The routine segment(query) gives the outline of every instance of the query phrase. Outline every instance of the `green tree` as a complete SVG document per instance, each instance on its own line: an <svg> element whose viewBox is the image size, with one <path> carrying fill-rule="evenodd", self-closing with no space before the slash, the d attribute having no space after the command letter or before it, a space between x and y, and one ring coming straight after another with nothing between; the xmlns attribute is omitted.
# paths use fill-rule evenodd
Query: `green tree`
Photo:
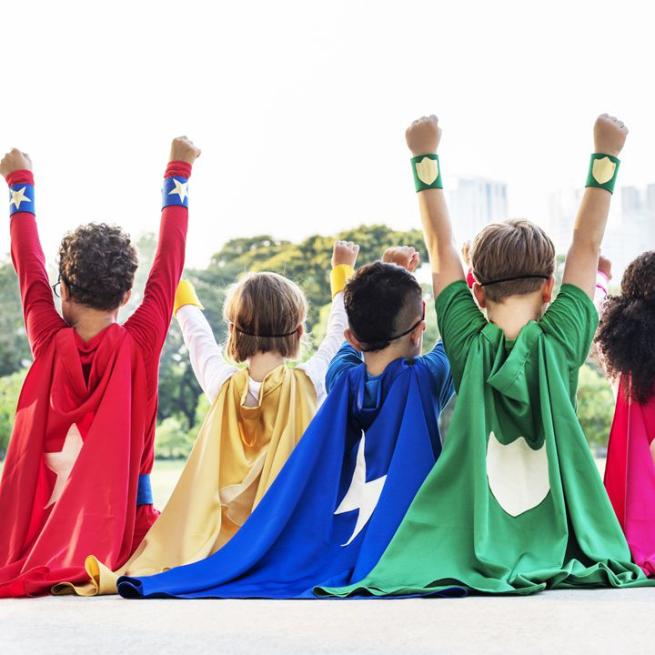
<svg viewBox="0 0 655 655"><path fill-rule="evenodd" d="M19 394L28 369L22 369L17 372L0 378L0 460L4 458L12 431Z"/></svg>
<svg viewBox="0 0 655 655"><path fill-rule="evenodd" d="M0 305L2 309L0 316L0 376L10 375L31 363L31 355L25 332L19 291L16 274L10 261L0 262Z"/></svg>
<svg viewBox="0 0 655 655"><path fill-rule="evenodd" d="M186 458L190 451L193 442L190 433L176 416L170 416L162 421L157 427L156 434L156 444L155 451L156 457L163 459L175 459Z"/></svg>
<svg viewBox="0 0 655 655"><path fill-rule="evenodd" d="M598 366L591 362L584 365L580 370L579 383L577 394L577 412L588 442L595 447L606 447L613 417L615 402L610 383L600 370Z"/></svg>

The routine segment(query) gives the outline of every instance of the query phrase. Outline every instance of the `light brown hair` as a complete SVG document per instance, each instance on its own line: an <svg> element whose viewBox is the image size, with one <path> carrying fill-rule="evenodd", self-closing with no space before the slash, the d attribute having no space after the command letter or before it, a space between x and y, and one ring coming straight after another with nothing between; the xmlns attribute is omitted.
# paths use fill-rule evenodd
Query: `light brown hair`
<svg viewBox="0 0 655 655"><path fill-rule="evenodd" d="M493 302L500 302L509 296L527 294L538 290L547 278L553 275L555 264L555 250L553 242L539 226L527 220L516 219L487 225L475 238L471 247L471 260L474 275L479 284L483 284L486 298ZM539 275L545 278L531 277L485 285L495 280L518 277L522 275Z"/></svg>
<svg viewBox="0 0 655 655"><path fill-rule="evenodd" d="M307 311L307 301L302 291L295 283L280 275L268 271L248 274L229 290L224 307L224 319L234 327L229 334L227 345L227 355L237 362L243 362L257 353L276 352L286 358L294 358L298 356L301 343L301 335L298 330L305 322Z"/></svg>

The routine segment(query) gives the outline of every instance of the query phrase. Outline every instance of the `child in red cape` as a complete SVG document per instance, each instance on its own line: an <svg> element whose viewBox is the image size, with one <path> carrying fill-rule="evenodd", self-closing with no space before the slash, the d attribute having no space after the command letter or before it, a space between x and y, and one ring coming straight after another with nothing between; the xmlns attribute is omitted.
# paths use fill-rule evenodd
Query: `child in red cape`
<svg viewBox="0 0 655 655"><path fill-rule="evenodd" d="M630 547L633 559L649 576L655 576L655 317L655 250L639 255L628 267L622 278L620 295L610 296L606 301L596 340L609 374L619 382L616 407L609 440L605 477L605 485Z"/></svg>
<svg viewBox="0 0 655 655"><path fill-rule="evenodd" d="M31 160L15 148L0 161L0 174L5 177L10 189L11 252L19 283L27 333L34 359L22 388L0 488L0 597L28 596L47 592L56 582L85 579L84 558L92 551L117 568L128 558L159 514L153 507L149 479L152 467L157 404L158 363L171 318L175 292L183 267L188 215L188 179L199 150L185 137L174 140L164 181L163 206L158 247L140 308L122 325L117 322L118 310L128 301L138 261L128 236L116 227L100 224L83 225L64 237L59 250L59 280L51 289L36 226L34 184ZM53 289L61 295L62 317L55 308Z"/></svg>

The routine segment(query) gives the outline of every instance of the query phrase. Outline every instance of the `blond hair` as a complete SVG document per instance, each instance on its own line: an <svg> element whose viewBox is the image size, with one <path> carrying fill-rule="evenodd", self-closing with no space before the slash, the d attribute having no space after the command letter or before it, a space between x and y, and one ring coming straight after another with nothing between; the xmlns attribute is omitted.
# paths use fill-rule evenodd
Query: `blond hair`
<svg viewBox="0 0 655 655"><path fill-rule="evenodd" d="M510 220L502 222L489 224L476 236L471 247L471 261L475 279L484 287L486 298L494 302L502 302L506 297L531 293L538 290L545 281L553 275L555 266L555 250L553 242L539 226L527 220ZM506 281L489 284L506 278L517 278Z"/></svg>
<svg viewBox="0 0 655 655"><path fill-rule="evenodd" d="M295 283L280 275L269 272L248 273L229 290L224 307L224 319L233 326L229 333L226 350L229 357L237 362L244 362L257 353L276 352L286 358L293 358L299 355L302 334L300 329L304 324L307 313L307 301L302 291Z"/></svg>

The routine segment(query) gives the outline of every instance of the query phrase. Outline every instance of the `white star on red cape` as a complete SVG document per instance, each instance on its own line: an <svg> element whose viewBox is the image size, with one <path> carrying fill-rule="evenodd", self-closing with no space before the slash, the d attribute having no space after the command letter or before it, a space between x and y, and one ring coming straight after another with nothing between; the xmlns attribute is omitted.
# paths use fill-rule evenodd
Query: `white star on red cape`
<svg viewBox="0 0 655 655"><path fill-rule="evenodd" d="M72 424L66 436L64 444L61 451L55 452L45 453L45 462L47 467L55 473L57 477L49 500L45 507L47 508L56 503L61 495L83 445L82 437L76 424Z"/></svg>

